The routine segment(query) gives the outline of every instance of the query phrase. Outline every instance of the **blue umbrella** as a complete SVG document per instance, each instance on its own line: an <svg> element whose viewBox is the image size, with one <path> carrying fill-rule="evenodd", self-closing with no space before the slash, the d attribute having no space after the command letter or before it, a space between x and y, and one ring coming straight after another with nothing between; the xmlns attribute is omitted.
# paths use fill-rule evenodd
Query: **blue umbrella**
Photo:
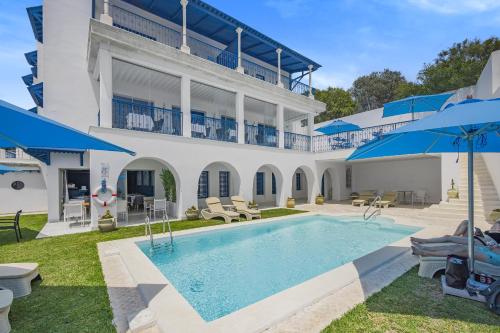
<svg viewBox="0 0 500 333"><path fill-rule="evenodd" d="M322 133L326 135L332 135L342 133L344 132L355 131L362 129L357 125L346 122L342 120L335 120L330 123L324 126L317 129L315 130Z"/></svg>
<svg viewBox="0 0 500 333"><path fill-rule="evenodd" d="M31 155L40 159L50 165L50 152L73 152L82 153L88 150L97 150L123 152L133 155L136 153L105 141L44 117L22 109L6 102L0 100L0 148L10 148L19 147Z"/></svg>
<svg viewBox="0 0 500 333"><path fill-rule="evenodd" d="M452 93L442 93L444 94L427 95L413 96L402 99L384 104L383 117L387 117L411 113L412 115L412 119L414 119L414 114L416 113L434 111L439 111L444 103L454 94Z"/></svg>
<svg viewBox="0 0 500 333"><path fill-rule="evenodd" d="M17 172L21 170L4 165L1 165L0 163L0 175L1 175L11 172Z"/></svg>
<svg viewBox="0 0 500 333"><path fill-rule="evenodd" d="M474 267L474 248L473 244L474 212L473 183L473 162L474 152L500 152L500 100L464 101L435 114L412 123L389 133L380 139L374 140L359 148L347 159L354 160L379 157L418 154L456 152L468 152L468 189L469 193L468 214L469 259L471 272Z"/></svg>

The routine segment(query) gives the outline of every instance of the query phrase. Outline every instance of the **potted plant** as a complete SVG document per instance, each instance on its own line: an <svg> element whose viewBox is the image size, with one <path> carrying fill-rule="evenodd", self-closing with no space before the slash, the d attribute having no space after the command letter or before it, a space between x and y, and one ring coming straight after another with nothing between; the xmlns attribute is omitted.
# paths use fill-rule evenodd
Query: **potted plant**
<svg viewBox="0 0 500 333"><path fill-rule="evenodd" d="M194 206L193 206L189 208L185 211L185 214L188 220L195 220L199 218L199 213L198 209Z"/></svg>
<svg viewBox="0 0 500 333"><path fill-rule="evenodd" d="M248 207L251 209L256 209L258 208L258 204L254 201L249 201L248 203Z"/></svg>
<svg viewBox="0 0 500 333"><path fill-rule="evenodd" d="M105 214L101 216L101 217L98 221L98 229L102 232L107 232L111 231L116 230L116 220L110 212L109 210L106 210Z"/></svg>
<svg viewBox="0 0 500 333"><path fill-rule="evenodd" d="M323 205L324 203L324 196L322 194L318 194L316 197L315 201L317 205Z"/></svg>
<svg viewBox="0 0 500 333"><path fill-rule="evenodd" d="M287 208L295 208L295 199L292 197L288 197L287 200Z"/></svg>
<svg viewBox="0 0 500 333"><path fill-rule="evenodd" d="M450 189L447 191L448 199L457 199L459 196L458 190L456 189L455 188L455 184L453 178L451 181L451 189Z"/></svg>
<svg viewBox="0 0 500 333"><path fill-rule="evenodd" d="M490 213L489 218L491 222L495 222L499 220L500 220L500 209L495 209Z"/></svg>

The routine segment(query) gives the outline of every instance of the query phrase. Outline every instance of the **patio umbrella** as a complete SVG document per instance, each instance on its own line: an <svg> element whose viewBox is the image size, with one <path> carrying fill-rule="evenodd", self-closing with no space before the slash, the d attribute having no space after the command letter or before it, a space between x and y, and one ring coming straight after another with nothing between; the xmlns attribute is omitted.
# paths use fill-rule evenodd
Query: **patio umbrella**
<svg viewBox="0 0 500 333"><path fill-rule="evenodd" d="M332 135L342 133L344 132L355 131L362 129L357 125L343 121L344 120L335 120L330 123L324 126L317 129L315 130L322 133L326 135Z"/></svg>
<svg viewBox="0 0 500 333"><path fill-rule="evenodd" d="M65 125L31 112L25 110L8 103L0 100L0 148L10 148L19 147L31 155L41 160L47 164L50 164L50 152L69 152L82 153L88 150L97 150L123 152L133 155L136 153L82 132Z"/></svg>
<svg viewBox="0 0 500 333"><path fill-rule="evenodd" d="M420 112L439 111L444 103L454 94L452 93L442 93L444 94L427 95L413 96L402 99L384 104L383 117L387 117L411 113L412 115L412 121L414 118L414 114Z"/></svg>
<svg viewBox="0 0 500 333"><path fill-rule="evenodd" d="M0 175L1 175L11 172L17 172L21 170L4 165L1 165L0 163Z"/></svg>
<svg viewBox="0 0 500 333"><path fill-rule="evenodd" d="M464 101L437 113L390 132L381 139L374 140L359 148L347 159L354 160L379 157L418 154L457 152L468 152L468 190L469 194L468 201L468 243L470 270L473 271L474 265L474 246L473 237L474 231L473 162L474 152L500 152L500 100L478 100L474 102Z"/></svg>

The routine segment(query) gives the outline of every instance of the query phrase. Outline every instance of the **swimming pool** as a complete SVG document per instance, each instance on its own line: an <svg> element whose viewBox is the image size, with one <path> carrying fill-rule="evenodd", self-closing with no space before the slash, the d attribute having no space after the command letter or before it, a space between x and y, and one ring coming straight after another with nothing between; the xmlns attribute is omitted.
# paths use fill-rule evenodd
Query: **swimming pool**
<svg viewBox="0 0 500 333"><path fill-rule="evenodd" d="M212 321L354 260L414 233L421 228L393 224L392 219L380 218L375 222L366 223L359 217L336 217L324 215L313 215L251 225L176 237L173 251L165 246L151 252L149 241L136 243L143 252L191 305L205 321Z"/></svg>

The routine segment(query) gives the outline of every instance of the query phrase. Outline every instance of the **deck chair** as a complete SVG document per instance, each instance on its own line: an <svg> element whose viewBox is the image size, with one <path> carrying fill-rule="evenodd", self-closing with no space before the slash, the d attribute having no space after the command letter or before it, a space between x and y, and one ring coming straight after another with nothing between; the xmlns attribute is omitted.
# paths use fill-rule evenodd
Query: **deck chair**
<svg viewBox="0 0 500 333"><path fill-rule="evenodd" d="M254 218L261 218L261 211L256 209L251 209L247 206L246 202L242 197L238 196L232 196L231 198L232 202L236 209L236 212L240 214L241 215L245 215L246 219L249 221L253 219Z"/></svg>
<svg viewBox="0 0 500 333"><path fill-rule="evenodd" d="M382 197L381 201L379 201L376 203L377 207L383 208L387 208L390 206L396 206L397 198L397 192L385 192Z"/></svg>
<svg viewBox="0 0 500 333"><path fill-rule="evenodd" d="M201 210L202 217L206 220L213 219L218 217L222 217L226 223L231 223L232 220L239 220L240 213L230 211L226 211L223 207L219 199L215 197L210 197L206 199L207 208Z"/></svg>
<svg viewBox="0 0 500 333"><path fill-rule="evenodd" d="M1 217L0 220L0 230L9 229L14 230L15 232L17 242L19 242L22 237L19 221L20 221L20 217L23 210L19 210L14 217Z"/></svg>
<svg viewBox="0 0 500 333"><path fill-rule="evenodd" d="M364 192L360 192L359 198L352 200L352 205L355 206L355 205L362 206L369 203L375 196L375 195L373 191L362 191Z"/></svg>

